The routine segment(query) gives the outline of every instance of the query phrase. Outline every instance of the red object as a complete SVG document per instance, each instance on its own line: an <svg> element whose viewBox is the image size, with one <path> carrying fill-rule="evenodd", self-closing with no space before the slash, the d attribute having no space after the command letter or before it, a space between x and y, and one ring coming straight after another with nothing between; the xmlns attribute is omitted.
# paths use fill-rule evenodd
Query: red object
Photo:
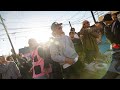
<svg viewBox="0 0 120 90"><path fill-rule="evenodd" d="M113 44L112 47L116 49L119 49L120 48L120 44Z"/></svg>

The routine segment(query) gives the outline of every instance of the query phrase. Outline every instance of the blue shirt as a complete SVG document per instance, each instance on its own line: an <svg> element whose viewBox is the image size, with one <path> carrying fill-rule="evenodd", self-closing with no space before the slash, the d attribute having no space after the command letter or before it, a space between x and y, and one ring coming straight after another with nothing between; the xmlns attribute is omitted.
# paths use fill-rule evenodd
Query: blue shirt
<svg viewBox="0 0 120 90"><path fill-rule="evenodd" d="M105 35L102 35L102 38L101 43L98 44L99 50L101 53L105 53L106 51L110 50L110 44Z"/></svg>

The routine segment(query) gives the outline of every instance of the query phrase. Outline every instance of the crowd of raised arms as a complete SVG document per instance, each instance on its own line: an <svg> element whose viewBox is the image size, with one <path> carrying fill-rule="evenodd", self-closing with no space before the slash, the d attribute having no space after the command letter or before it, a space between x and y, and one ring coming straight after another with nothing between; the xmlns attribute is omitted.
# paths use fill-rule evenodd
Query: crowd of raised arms
<svg viewBox="0 0 120 90"><path fill-rule="evenodd" d="M21 54L13 54L9 56L5 57L6 56L0 56L0 79L82 79L81 73L85 70L86 66L94 62L104 62L106 57L104 54L105 52L110 50L110 46L112 46L112 48L113 54L111 55L112 59L112 60L109 67L106 72L101 79L113 79L120 75L119 73L120 71L120 23L118 18L117 17L119 14L119 12L116 13L103 15L105 16L104 17L102 21L98 22L97 21L94 25L90 26L90 22L88 20L84 20L82 23L82 27L79 32L75 32L75 28L71 27L69 34L69 36L65 35L64 31L62 29L62 23L54 22L52 23L51 28L52 32L52 36L47 44L38 43L34 38L30 38L28 41L30 53L29 58L20 53Z"/></svg>

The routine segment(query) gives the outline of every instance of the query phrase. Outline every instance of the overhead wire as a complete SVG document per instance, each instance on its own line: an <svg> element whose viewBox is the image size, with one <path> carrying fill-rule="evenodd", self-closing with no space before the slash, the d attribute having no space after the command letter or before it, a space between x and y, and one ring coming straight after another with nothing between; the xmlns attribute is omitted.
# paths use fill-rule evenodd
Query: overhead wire
<svg viewBox="0 0 120 90"><path fill-rule="evenodd" d="M63 23L67 22L79 14L81 11L79 11L76 13L68 19L66 19Z"/></svg>
<svg viewBox="0 0 120 90"><path fill-rule="evenodd" d="M83 16L78 20L70 23L74 24L72 25L77 24L81 24L83 20L81 19L85 17L86 13L86 11ZM24 29L29 29L40 28L42 27L34 27L32 28L28 27L24 28L26 27L22 28L9 28L9 30L13 30ZM66 21L70 20L80 13L80 11L76 13L68 19L66 19ZM19 32L9 33L10 34L15 34L20 33L31 32L29 31L23 31ZM93 16L88 16L90 17L86 17L84 20L92 17ZM97 12L97 11L93 12L96 14L94 15L99 14L95 12ZM70 24L64 24L64 26L68 25ZM6 34L1 34L3 35L0 35L1 36L5 35ZM46 26L49 27L51 26ZM65 14L67 14L66 12ZM61 17L63 17L62 15ZM58 19L60 19L59 17ZM3 28L2 30L4 30ZM31 31L33 31L32 29ZM1 30L0 29L0 31L1 31Z"/></svg>

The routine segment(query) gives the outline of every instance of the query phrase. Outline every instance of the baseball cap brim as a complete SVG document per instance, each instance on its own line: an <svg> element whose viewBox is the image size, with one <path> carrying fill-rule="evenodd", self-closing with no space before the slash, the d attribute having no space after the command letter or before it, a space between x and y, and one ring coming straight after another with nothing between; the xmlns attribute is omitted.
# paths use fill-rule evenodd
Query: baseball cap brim
<svg viewBox="0 0 120 90"><path fill-rule="evenodd" d="M52 31L53 30L57 27L62 25L62 23L60 23L54 22L51 26Z"/></svg>

